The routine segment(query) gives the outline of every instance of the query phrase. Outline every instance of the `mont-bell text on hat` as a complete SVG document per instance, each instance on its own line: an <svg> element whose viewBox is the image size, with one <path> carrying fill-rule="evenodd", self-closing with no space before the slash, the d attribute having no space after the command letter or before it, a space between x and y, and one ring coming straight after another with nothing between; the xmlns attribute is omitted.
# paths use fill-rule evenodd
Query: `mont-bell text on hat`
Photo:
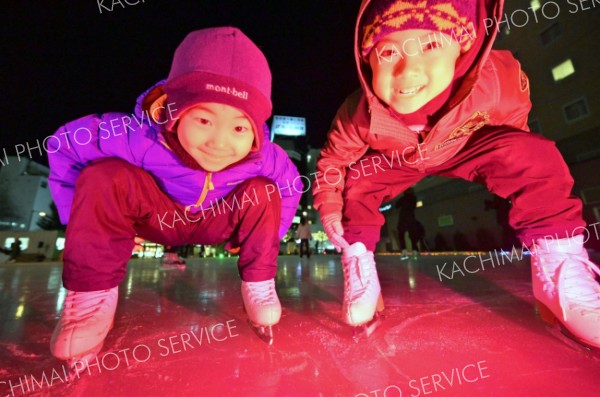
<svg viewBox="0 0 600 397"><path fill-rule="evenodd" d="M208 83L205 85L205 89L227 94L239 97L239 98L247 100L248 98L248 92L246 91L237 90L235 87L231 87L212 84Z"/></svg>

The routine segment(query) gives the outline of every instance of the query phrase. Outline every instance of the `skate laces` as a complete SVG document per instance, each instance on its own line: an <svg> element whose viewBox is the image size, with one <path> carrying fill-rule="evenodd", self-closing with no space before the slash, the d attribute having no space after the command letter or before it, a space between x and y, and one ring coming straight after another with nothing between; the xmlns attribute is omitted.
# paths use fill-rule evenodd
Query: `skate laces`
<svg viewBox="0 0 600 397"><path fill-rule="evenodd" d="M551 295L557 294L563 314L563 319L567 322L567 309L581 308L582 315L597 315L600 308L600 286L595 279L596 274L600 276L600 269L582 254L560 253L547 253L540 256L537 275L543 282L543 291Z"/></svg>
<svg viewBox="0 0 600 397"><path fill-rule="evenodd" d="M563 266L559 271L558 282L565 292L565 298L569 297L569 302L572 306L577 305L583 308L583 315L588 315L599 314L600 306L600 287L595 279L595 275L600 275L600 270L595 264L588 260L580 258L572 254L575 263L568 266ZM576 266L576 264L581 264L581 266Z"/></svg>
<svg viewBox="0 0 600 397"><path fill-rule="evenodd" d="M369 282L369 278L371 274L371 268L374 263L374 256L372 252L368 251L360 255L348 257L344 258L343 265L344 265L345 289L346 294L352 294L353 292L357 295L359 295L367 289Z"/></svg>
<svg viewBox="0 0 600 397"><path fill-rule="evenodd" d="M276 304L278 300L276 292L274 280L269 280L261 282L244 282L245 285L248 291L248 296L252 301L257 303L261 305Z"/></svg>
<svg viewBox="0 0 600 397"><path fill-rule="evenodd" d="M63 321L67 321L75 319L78 321L86 320L90 318L104 307L107 300L110 296L113 289L108 289L108 290L85 292L68 291L63 308Z"/></svg>

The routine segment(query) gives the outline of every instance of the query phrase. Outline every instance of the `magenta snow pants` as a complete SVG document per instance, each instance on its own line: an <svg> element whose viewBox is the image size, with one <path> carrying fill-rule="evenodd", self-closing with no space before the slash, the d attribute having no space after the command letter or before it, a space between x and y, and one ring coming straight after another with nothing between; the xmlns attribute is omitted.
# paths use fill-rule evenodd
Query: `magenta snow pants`
<svg viewBox="0 0 600 397"><path fill-rule="evenodd" d="M239 184L224 200L228 205L221 203L220 210L205 209L199 214L186 213L185 208L172 200L160 189L151 175L142 169L117 158L98 160L84 169L77 180L74 200L66 233L66 244L64 253L63 284L70 291L94 291L115 287L123 280L134 245L134 237L138 235L153 242L168 245L204 244L211 245L227 241L231 247L240 247L238 265L241 278L245 281L262 281L274 278L276 274L279 249L278 231L280 222L281 201L278 195L268 196L266 186L273 183L268 179L261 177L251 178ZM254 199L242 201L243 192Z"/></svg>
<svg viewBox="0 0 600 397"><path fill-rule="evenodd" d="M582 205L579 199L571 195L573 181L568 168L554 142L534 133L516 130L506 127L483 127L472 135L464 147L452 158L442 165L419 171L394 160L391 167L384 161L380 162L385 171L357 178L346 177L343 214L344 238L351 244L360 241L373 252L380 237L380 230L386 219L379 211L381 203L392 199L427 175L436 175L454 178L460 178L485 185L492 193L511 200L512 206L509 215L509 222L523 244L530 246L534 239L556 234L563 235L585 225L582 216ZM366 156L382 156L382 153L371 153Z"/></svg>

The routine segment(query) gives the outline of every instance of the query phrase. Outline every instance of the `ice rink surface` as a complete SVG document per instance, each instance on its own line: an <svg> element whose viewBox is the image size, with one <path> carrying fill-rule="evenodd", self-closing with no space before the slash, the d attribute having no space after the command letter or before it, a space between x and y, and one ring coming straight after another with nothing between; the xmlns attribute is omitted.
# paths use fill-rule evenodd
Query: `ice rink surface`
<svg viewBox="0 0 600 397"><path fill-rule="evenodd" d="M280 256L277 286L284 313L280 322L274 329L275 341L270 347L256 337L246 323L235 258L215 259L189 259L186 270L162 270L157 259L131 260L126 278L122 281L115 323L98 358L71 383L66 384L63 363L50 355L48 345L66 291L61 288L61 265L57 263L17 263L0 265L0 397L17 396L180 396L283 396L347 396L351 397L484 396L597 396L600 389L600 353L583 349L540 320L535 314L528 258L505 260L492 254L470 257L455 255L418 257L402 261L398 255L376 256L386 310L384 323L369 339L354 343L351 330L340 321L343 280L339 255L326 255L300 259L294 256Z"/></svg>

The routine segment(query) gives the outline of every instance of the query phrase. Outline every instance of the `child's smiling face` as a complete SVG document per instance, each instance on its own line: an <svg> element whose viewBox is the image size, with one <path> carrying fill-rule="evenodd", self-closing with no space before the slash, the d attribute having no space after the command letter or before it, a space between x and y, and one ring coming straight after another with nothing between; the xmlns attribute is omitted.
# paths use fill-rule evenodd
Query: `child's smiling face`
<svg viewBox="0 0 600 397"><path fill-rule="evenodd" d="M203 169L210 172L217 172L243 159L250 153L254 139L254 132L250 120L238 109L228 105L216 103L199 103L181 116L177 127L177 135L182 146L189 155L196 160Z"/></svg>
<svg viewBox="0 0 600 397"><path fill-rule="evenodd" d="M407 114L415 112L445 90L453 80L456 61L460 54L461 47L451 36L429 30L412 29L408 30L397 31L386 36L377 43L369 55L369 63L372 70L372 88L377 97L400 114Z"/></svg>

